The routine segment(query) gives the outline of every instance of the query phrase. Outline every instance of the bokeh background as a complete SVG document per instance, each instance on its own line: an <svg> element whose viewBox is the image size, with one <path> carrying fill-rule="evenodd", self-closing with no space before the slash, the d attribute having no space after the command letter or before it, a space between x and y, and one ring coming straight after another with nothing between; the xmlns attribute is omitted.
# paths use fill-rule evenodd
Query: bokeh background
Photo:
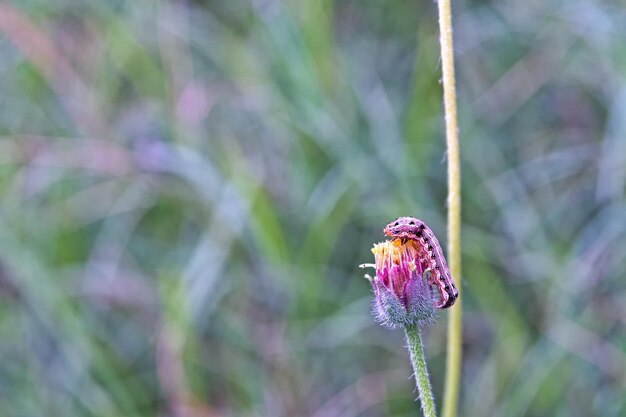
<svg viewBox="0 0 626 417"><path fill-rule="evenodd" d="M10 417L51 416L260 416L283 417L414 416L419 413L402 331L381 329L370 315L371 288L356 265L372 261L371 244L382 239L382 226L401 214L423 218L446 244L446 158L443 131L436 6L432 1L308 0L121 1L16 0L0 2L0 415ZM463 182L463 264L464 352L460 410L461 416L626 416L626 5L624 1L505 0L501 1L458 0L454 5ZM441 313L437 324L426 331L426 348L435 394L442 400L447 312Z"/></svg>

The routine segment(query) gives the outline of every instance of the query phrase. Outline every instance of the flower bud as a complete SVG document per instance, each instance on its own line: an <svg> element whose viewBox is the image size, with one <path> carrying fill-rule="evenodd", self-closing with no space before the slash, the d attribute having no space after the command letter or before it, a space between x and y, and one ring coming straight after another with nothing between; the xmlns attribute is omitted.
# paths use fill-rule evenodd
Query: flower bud
<svg viewBox="0 0 626 417"><path fill-rule="evenodd" d="M374 278L367 276L371 281L375 297L373 305L373 312L379 322L384 325L392 328L401 325L424 324L433 322L435 314L432 291L425 278L429 271L425 271L420 261L420 248L414 241L403 239L390 240L373 245L372 251L375 257L375 264L363 265L361 266L375 266L376 274Z"/></svg>

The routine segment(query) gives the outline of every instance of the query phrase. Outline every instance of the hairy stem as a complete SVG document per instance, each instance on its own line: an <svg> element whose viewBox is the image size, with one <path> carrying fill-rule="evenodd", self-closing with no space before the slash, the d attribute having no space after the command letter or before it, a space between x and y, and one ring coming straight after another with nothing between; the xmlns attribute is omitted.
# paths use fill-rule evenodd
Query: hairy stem
<svg viewBox="0 0 626 417"><path fill-rule="evenodd" d="M418 390L423 413L425 417L436 417L434 398L431 387L423 348L421 340L419 327L416 325L411 325L405 327L410 356L414 371L415 378Z"/></svg>
<svg viewBox="0 0 626 417"><path fill-rule="evenodd" d="M447 146L448 168L448 256L451 275L456 281L459 291L461 291L461 253L460 230L461 221L460 176L460 156L458 136L457 111L455 83L454 57L451 10L451 0L438 0L442 72ZM452 417L456 415L458 399L461 367L462 303L460 296L449 314L446 369L443 406L442 413L444 417Z"/></svg>

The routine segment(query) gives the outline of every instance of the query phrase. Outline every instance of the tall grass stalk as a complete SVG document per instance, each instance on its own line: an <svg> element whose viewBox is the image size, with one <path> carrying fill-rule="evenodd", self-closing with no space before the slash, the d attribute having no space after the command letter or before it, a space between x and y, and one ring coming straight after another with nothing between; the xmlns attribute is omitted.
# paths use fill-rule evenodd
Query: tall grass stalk
<svg viewBox="0 0 626 417"><path fill-rule="evenodd" d="M455 80L453 38L452 33L451 0L438 0L441 55L447 148L448 168L448 258L452 277L456 280L458 289L462 292L461 273L461 258L460 223L461 219L460 182L460 154L459 150ZM454 417L456 413L458 400L461 366L462 307L462 297L459 298L449 314L446 369L442 417Z"/></svg>

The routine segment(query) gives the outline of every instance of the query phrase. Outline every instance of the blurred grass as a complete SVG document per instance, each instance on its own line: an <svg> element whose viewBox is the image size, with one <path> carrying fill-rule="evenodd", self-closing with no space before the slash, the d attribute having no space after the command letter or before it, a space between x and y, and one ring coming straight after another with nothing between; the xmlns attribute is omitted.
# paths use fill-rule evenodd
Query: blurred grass
<svg viewBox="0 0 626 417"><path fill-rule="evenodd" d="M369 315L370 288L355 266L372 258L369 249L388 219L409 213L424 219L443 238L446 189L436 19L433 3L353 1L87 2L33 0L0 4L0 359L0 409L5 416L59 415L66 416L348 416L415 415L409 365L401 333L380 329ZM466 416L620 416L626 413L625 263L626 241L625 43L626 13L623 2L471 2L454 3L463 167L464 362L460 414ZM436 395L441 398L444 358L445 321L441 319L426 335L426 350Z"/></svg>

